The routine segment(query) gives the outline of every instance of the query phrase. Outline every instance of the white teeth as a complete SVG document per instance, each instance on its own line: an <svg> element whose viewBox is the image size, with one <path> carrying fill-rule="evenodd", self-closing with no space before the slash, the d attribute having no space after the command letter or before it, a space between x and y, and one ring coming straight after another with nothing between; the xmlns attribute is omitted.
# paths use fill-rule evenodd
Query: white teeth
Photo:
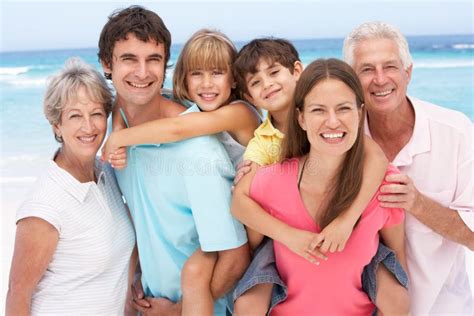
<svg viewBox="0 0 474 316"><path fill-rule="evenodd" d="M83 142L90 143L88 142L93 142L95 138L95 136L90 136L88 137L79 137L79 139Z"/></svg>
<svg viewBox="0 0 474 316"><path fill-rule="evenodd" d="M387 91L375 92L373 93L377 96L385 96L391 93L393 91L391 90L385 90Z"/></svg>
<svg viewBox="0 0 474 316"><path fill-rule="evenodd" d="M343 137L343 133L326 133L328 134L323 134L321 135L325 138L333 139L337 138L341 138Z"/></svg>
<svg viewBox="0 0 474 316"><path fill-rule="evenodd" d="M148 86L150 84L139 84L131 82L130 81L130 85L131 85L136 88L144 88Z"/></svg>

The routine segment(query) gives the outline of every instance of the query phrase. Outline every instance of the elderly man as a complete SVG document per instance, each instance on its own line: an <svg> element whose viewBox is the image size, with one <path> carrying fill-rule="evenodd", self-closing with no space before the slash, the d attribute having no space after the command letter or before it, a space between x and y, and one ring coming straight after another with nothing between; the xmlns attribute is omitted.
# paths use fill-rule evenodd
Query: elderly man
<svg viewBox="0 0 474 316"><path fill-rule="evenodd" d="M385 194L380 199L385 207L400 207L406 210L406 242L410 284L411 312L416 315L425 314L473 314L473 300L466 271L465 247L474 250L473 171L472 122L463 114L407 96L407 87L411 78L413 65L406 39L395 27L379 22L361 24L344 40L344 58L355 70L363 86L367 111L366 133L378 143L391 163L399 168L402 174L390 176L388 180L394 184L384 185L381 189Z"/></svg>

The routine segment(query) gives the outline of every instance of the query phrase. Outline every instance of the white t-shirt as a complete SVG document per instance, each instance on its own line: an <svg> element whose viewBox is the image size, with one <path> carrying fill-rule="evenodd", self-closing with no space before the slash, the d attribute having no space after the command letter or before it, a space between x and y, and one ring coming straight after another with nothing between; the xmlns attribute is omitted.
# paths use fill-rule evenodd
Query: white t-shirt
<svg viewBox="0 0 474 316"><path fill-rule="evenodd" d="M17 212L17 221L29 217L39 217L52 225L59 231L59 240L51 261L37 286L32 298L31 311L33 315L52 314L123 315L128 283L128 271L131 253L135 244L135 236L128 212L123 202L114 174L109 165L101 165L97 160L96 167L97 182L81 183L51 160L45 173L39 178L29 199L25 201Z"/></svg>

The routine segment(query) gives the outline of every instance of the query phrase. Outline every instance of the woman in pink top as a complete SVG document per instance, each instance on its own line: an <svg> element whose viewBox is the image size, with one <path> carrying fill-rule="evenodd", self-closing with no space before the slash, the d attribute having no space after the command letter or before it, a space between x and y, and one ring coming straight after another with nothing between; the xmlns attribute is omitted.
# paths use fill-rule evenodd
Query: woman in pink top
<svg viewBox="0 0 474 316"><path fill-rule="evenodd" d="M329 59L312 62L302 74L297 85L295 95L295 108L290 111L288 132L283 145L283 162L259 170L251 182L249 195L272 215L295 228L318 233L352 203L360 190L363 179L363 126L364 122L363 95L357 76L347 64L336 59ZM270 315L371 315L375 307L362 288L361 277L364 266L370 263L377 250L380 232L386 244L391 246L404 266L403 229L404 212L400 209L381 208L377 198L379 190L362 214L342 252L327 253L327 260L306 260L278 242L274 242L276 264L281 277L288 287L288 298L273 309ZM387 174L398 172L396 168L389 166ZM308 249L308 256L313 253L315 249Z"/></svg>

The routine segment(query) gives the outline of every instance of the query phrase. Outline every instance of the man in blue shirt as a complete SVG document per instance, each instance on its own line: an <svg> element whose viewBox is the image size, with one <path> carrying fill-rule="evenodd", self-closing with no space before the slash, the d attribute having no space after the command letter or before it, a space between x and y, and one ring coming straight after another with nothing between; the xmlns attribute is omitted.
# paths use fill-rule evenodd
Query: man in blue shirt
<svg viewBox="0 0 474 316"><path fill-rule="evenodd" d="M211 284L215 298L221 297L229 290L243 273L248 263L248 252L245 230L230 214L230 190L234 173L232 164L220 142L213 136L203 136L171 144L131 146L128 150L128 167L116 174L122 191L130 208L136 230L142 274L143 288L149 304L149 312L167 315L182 314L179 301L182 294L180 288L181 270L186 260L200 247L204 251L219 253ZM116 101L121 107L128 126L133 126L157 119L180 115L186 110L183 106L169 100L160 94L170 53L171 37L162 20L154 13L138 6L133 6L112 14L102 31L99 42L99 57L107 77L111 78L117 93ZM225 306L221 300L216 303L215 314L223 314Z"/></svg>

